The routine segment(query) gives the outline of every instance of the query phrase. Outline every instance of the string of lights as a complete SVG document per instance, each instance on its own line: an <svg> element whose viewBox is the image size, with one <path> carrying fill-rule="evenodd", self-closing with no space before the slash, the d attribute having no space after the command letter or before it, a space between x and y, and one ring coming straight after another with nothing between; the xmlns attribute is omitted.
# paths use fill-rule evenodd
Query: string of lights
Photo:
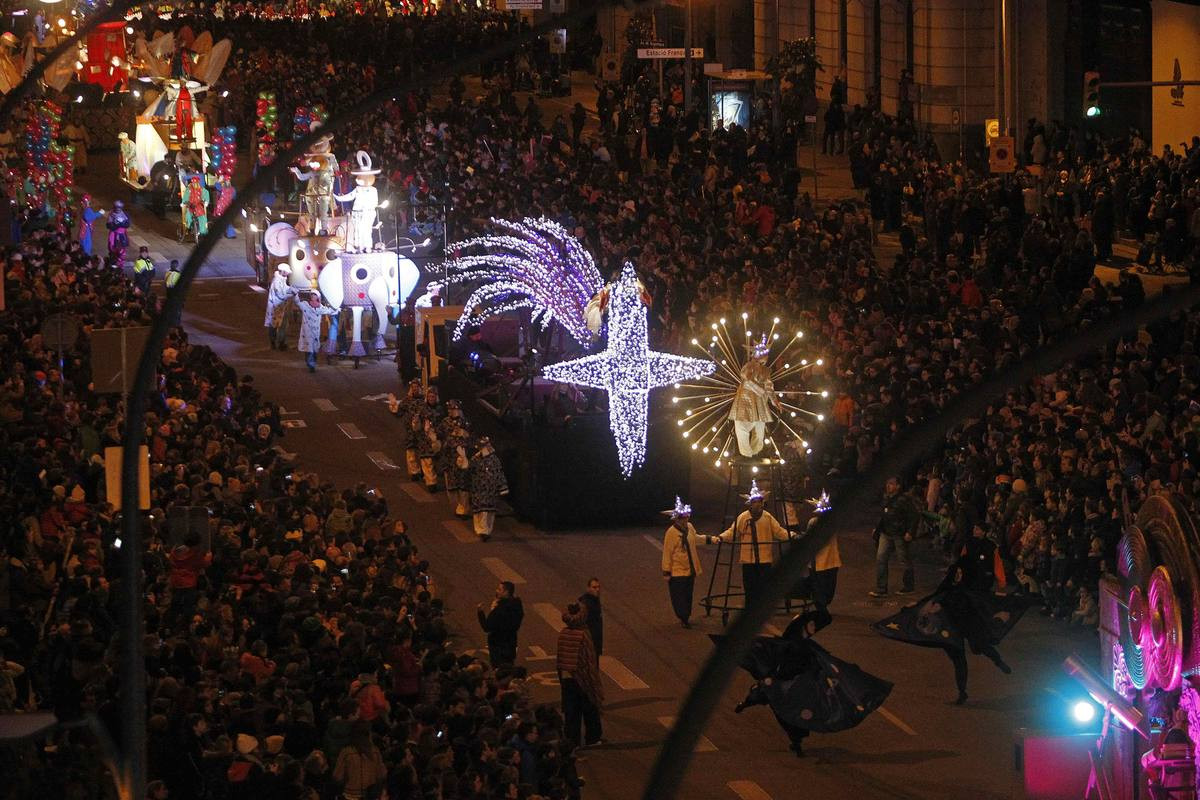
<svg viewBox="0 0 1200 800"><path fill-rule="evenodd" d="M459 339L468 327L488 317L520 308L531 308L535 323L544 328L552 321L558 321L579 344L586 344L591 338L585 322L587 303L602 289L604 284L591 255L567 229L552 220L527 218L518 222L493 218L491 222L501 232L472 238L450 245L450 251L469 251L481 248L488 252L456 257L445 264L448 282L476 285L465 303L454 334Z"/></svg>
<svg viewBox="0 0 1200 800"><path fill-rule="evenodd" d="M695 383L676 382L672 402L681 408L682 414L677 421L683 438L691 441L691 449L713 458L717 468L730 457L735 432L731 412L744 381L743 375L748 361L762 359L772 388L772 420L765 441L779 464L787 461L779 444L794 440L804 452L810 450L807 438L815 426L824 420L824 413L807 407L813 399L826 399L830 395L826 389L811 389L805 373L824 364L821 358L811 358L803 353L804 333L798 330L791 337L782 332L782 321L776 316L767 330L756 333L751 327L749 312L741 312L742 337L731 334L725 318L712 323L709 341L694 338L691 343L714 362L714 371Z"/></svg>
<svg viewBox="0 0 1200 800"><path fill-rule="evenodd" d="M602 389L608 392L610 400L610 429L615 440L622 473L627 477L645 461L648 420L648 396L651 389L700 378L713 372L717 366L709 360L651 351L648 343L647 312L632 264L626 262L619 281L612 287L609 305L608 336L607 348L602 352L544 367L543 374L547 379Z"/></svg>

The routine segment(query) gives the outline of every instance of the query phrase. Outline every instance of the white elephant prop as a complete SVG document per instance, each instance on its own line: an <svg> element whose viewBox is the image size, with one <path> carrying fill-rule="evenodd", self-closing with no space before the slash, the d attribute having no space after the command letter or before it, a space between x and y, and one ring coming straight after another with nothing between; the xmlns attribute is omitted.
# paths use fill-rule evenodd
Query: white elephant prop
<svg viewBox="0 0 1200 800"><path fill-rule="evenodd" d="M277 222L269 227L263 238L267 250L275 259L285 260L291 269L289 284L292 288L307 290L318 289L318 276L326 266L332 265L337 268L342 249L337 239L330 236L300 236L294 227L285 222Z"/></svg>
<svg viewBox="0 0 1200 800"><path fill-rule="evenodd" d="M388 322L388 307L399 305L401 297L401 272L398 255L393 252L377 251L366 253L343 253L338 261L339 270L331 261L318 275L318 287L326 302L334 308L349 307L353 315L353 336L348 355L355 357L365 356L366 352L361 340L361 315L364 308L373 307L377 316L378 328L373 347L377 350L384 348L384 336ZM404 260L415 269L411 261Z"/></svg>

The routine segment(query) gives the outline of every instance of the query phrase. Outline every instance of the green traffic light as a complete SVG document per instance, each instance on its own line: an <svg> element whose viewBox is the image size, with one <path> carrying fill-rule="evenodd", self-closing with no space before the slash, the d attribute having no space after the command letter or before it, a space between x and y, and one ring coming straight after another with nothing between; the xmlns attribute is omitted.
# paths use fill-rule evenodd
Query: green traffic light
<svg viewBox="0 0 1200 800"><path fill-rule="evenodd" d="M1093 117L1097 117L1101 115L1101 108L1096 105L1092 105L1087 108L1086 113L1087 117L1091 118Z"/></svg>

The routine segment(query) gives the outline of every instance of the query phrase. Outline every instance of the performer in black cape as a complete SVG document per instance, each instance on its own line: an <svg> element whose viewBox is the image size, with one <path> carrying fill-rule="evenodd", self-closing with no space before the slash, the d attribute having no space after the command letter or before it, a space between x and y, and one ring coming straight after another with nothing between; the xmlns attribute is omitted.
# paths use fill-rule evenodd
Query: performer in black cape
<svg viewBox="0 0 1200 800"><path fill-rule="evenodd" d="M944 649L953 664L958 692L956 704L963 704L967 699L967 646L973 653L985 655L1006 675L1012 672L995 647L1015 625L1027 608L1022 598L996 593L992 587L1003 588L1005 584L1004 572L994 544L986 536L982 525L976 524L958 557L935 592L872 626L875 631L888 638L917 645Z"/></svg>
<svg viewBox="0 0 1200 800"><path fill-rule="evenodd" d="M853 728L884 702L893 685L860 669L857 665L837 659L811 638L817 631L829 622L827 612L810 611L796 616L781 636L756 638L741 664L756 680L745 698L734 710L739 713L752 705L769 705L778 723L790 739L792 752L803 757L802 742L812 732L833 732ZM724 636L710 635L714 642L720 642Z"/></svg>

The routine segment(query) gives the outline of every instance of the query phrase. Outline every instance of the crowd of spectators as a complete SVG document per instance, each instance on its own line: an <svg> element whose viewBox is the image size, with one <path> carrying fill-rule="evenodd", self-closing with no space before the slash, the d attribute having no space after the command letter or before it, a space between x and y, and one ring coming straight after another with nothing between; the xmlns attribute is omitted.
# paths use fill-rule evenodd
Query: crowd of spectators
<svg viewBox="0 0 1200 800"><path fill-rule="evenodd" d="M456 798L576 798L580 786L557 708L531 704L522 667L499 668L450 648L442 604L427 564L381 493L363 484L341 491L281 454L279 409L212 352L175 327L164 347L146 421L150 463L150 511L144 515L145 665L148 679L151 798L362 798ZM17 247L0 249L8 306L0 318L0 559L0 711L48 709L66 722L93 714L119 739L121 622L116 607L122 583L119 528L105 479L106 448L119 445L123 427L123 400L96 391L89 353L97 329L149 324L161 298L138 291L123 273L86 257L66 229L36 231ZM0 751L10 796L114 797L96 756L100 750L86 732L74 731ZM78 340L61 366L40 332L47 316L68 312L81 326Z"/></svg>

